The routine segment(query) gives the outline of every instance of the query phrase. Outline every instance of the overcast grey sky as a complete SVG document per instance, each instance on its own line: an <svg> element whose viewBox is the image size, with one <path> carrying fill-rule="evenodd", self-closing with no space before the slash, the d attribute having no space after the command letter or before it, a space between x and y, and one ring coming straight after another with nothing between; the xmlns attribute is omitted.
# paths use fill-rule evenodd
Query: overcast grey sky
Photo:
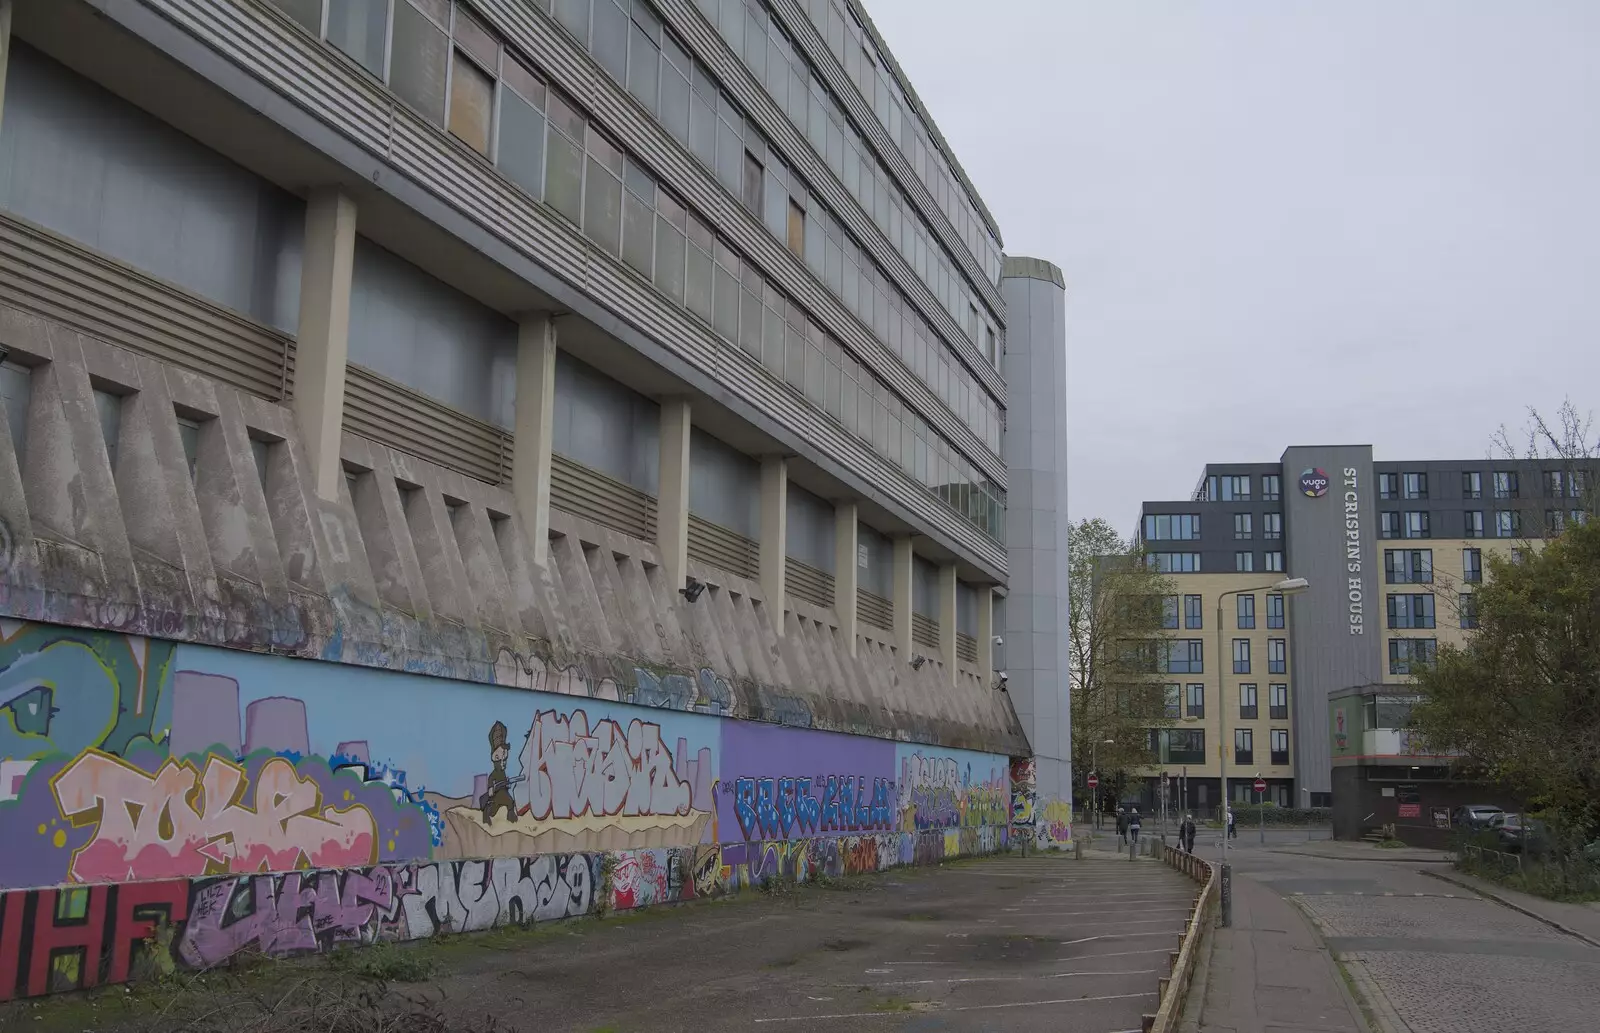
<svg viewBox="0 0 1600 1033"><path fill-rule="evenodd" d="M1000 223L1008 253L1048 258L1066 271L1068 320L1071 516L1105 516L1127 534L1143 499L1187 498L1206 461L1273 461L1289 444L1372 443L1381 459L1485 456L1499 424L1522 425L1527 404L1552 411L1568 393L1583 411L1600 405L1600 3L1595 0L987 0L865 0L866 6Z"/></svg>

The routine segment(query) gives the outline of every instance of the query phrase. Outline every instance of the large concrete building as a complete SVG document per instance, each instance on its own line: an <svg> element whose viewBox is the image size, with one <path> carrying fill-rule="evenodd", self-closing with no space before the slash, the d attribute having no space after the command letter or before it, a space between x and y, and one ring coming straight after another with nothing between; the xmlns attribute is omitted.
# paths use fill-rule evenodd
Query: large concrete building
<svg viewBox="0 0 1600 1033"><path fill-rule="evenodd" d="M996 223L856 0L0 0L0 708L0 819L3 922L29 922L34 953L71 945L81 964L58 972L25 950L0 977L0 997L128 974L129 925L89 945L34 887L84 883L94 909L107 885L144 885L119 923L249 910L228 900L230 872L296 870L424 887L282 943L428 934L441 923L483 924L694 895L785 874L908 862L1002 847L1017 828L1047 842L1071 831L1034 822L1070 801L1065 673L1057 626L1064 608L1064 282L1049 262L1004 257ZM177 961L198 966L245 944L243 936L177 938ZM460 859L494 864L469 901ZM562 881L560 894L518 889L532 870ZM1015 604L995 610L1020 565Z"/></svg>
<svg viewBox="0 0 1600 1033"><path fill-rule="evenodd" d="M1144 503L1138 536L1156 567L1171 574L1177 593L1167 600L1166 672L1170 726L1150 732L1161 770L1184 780L1187 806L1209 810L1221 803L1223 767L1231 800L1251 800L1257 775L1267 782L1266 799L1282 805L1330 805L1334 791L1328 704L1332 695L1393 685L1401 695L1417 666L1429 662L1441 642L1460 643L1477 623L1472 593L1485 575L1485 553L1510 553L1583 516L1596 472L1564 460L1379 461L1370 446L1290 446L1277 463L1209 464L1188 499ZM1274 588L1303 578L1304 590Z"/></svg>

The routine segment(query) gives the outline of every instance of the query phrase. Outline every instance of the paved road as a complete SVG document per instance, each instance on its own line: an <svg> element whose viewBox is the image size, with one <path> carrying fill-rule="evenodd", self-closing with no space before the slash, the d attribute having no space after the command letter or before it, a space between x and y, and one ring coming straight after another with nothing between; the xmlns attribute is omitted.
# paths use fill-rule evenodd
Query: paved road
<svg viewBox="0 0 1600 1033"><path fill-rule="evenodd" d="M625 1033L745 1031L952 1031L1120 1033L1139 1029L1141 1014L1156 1010L1156 991L1197 890L1195 884L1155 862L1049 856L992 860L875 877L865 889L836 892L809 889L795 899L694 907L569 938L536 939L498 956L481 956L443 982L451 1000L519 1022L537 1016L534 1028Z"/></svg>
<svg viewBox="0 0 1600 1033"><path fill-rule="evenodd" d="M1288 899L1307 915L1375 1012L1380 1028L1395 1033L1532 1033L1600 1028L1600 950L1503 906L1424 874L1430 865L1357 860L1329 860L1249 848L1232 851L1236 879L1251 879ZM1201 1024L1201 1030L1242 1028Z"/></svg>

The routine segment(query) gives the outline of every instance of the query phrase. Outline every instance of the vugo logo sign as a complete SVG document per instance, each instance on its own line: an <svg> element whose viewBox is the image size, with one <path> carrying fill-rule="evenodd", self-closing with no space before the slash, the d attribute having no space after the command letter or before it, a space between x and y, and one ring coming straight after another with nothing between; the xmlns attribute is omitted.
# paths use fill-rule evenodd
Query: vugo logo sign
<svg viewBox="0 0 1600 1033"><path fill-rule="evenodd" d="M1324 496L1329 488L1329 478L1325 471L1319 468L1311 468L1302 472L1299 477L1299 488L1305 496L1316 498Z"/></svg>

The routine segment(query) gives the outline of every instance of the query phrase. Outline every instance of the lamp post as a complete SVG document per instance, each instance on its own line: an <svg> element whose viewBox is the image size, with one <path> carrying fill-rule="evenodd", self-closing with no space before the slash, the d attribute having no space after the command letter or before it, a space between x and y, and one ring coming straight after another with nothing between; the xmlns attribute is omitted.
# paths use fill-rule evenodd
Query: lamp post
<svg viewBox="0 0 1600 1033"><path fill-rule="evenodd" d="M1224 703L1226 674L1222 661L1224 599L1230 596L1266 591L1288 596L1304 591L1309 587L1309 581L1301 576L1281 580L1273 584L1225 591L1218 594L1216 618L1216 662L1218 666L1218 693L1217 706L1219 729L1219 781L1224 803L1222 849L1222 862L1226 867L1228 855L1228 838L1227 819L1231 806L1226 781L1226 708Z"/></svg>
<svg viewBox="0 0 1600 1033"><path fill-rule="evenodd" d="M1100 813L1098 807L1098 772L1097 753L1098 745L1102 742L1108 745L1115 745L1115 739L1094 740L1091 749L1091 773L1095 775L1097 780L1092 792L1093 822L1092 826L1094 830L1098 831L1100 823Z"/></svg>

